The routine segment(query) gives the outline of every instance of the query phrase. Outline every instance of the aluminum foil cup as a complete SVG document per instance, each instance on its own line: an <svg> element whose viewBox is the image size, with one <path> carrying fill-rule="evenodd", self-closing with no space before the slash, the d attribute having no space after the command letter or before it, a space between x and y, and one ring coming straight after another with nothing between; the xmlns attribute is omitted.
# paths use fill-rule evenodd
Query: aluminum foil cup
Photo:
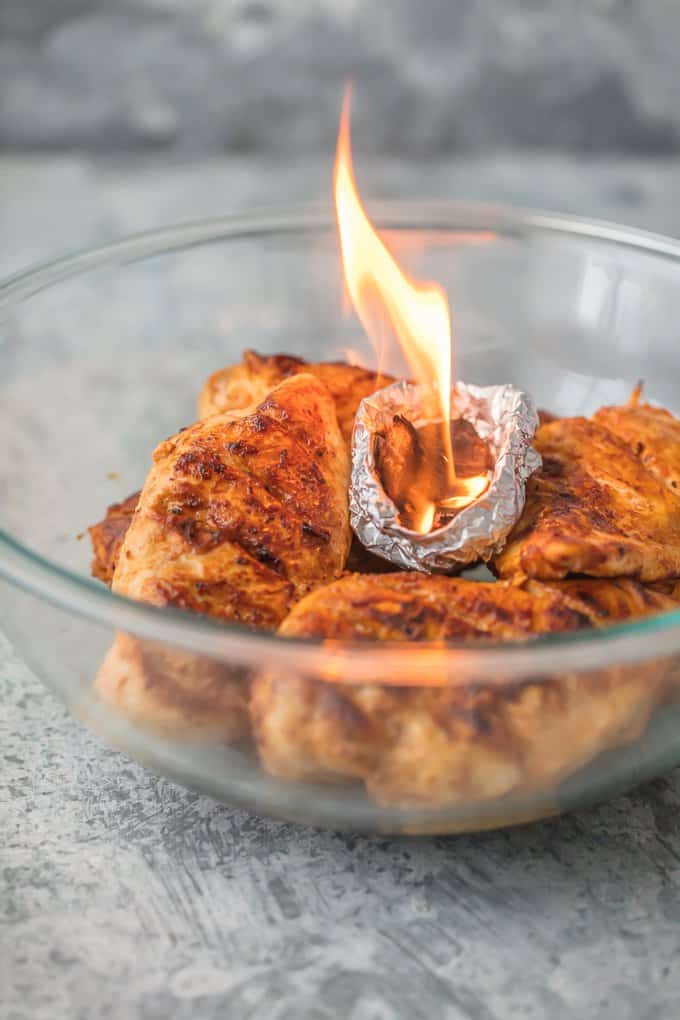
<svg viewBox="0 0 680 1020"><path fill-rule="evenodd" d="M352 527L363 545L371 552L403 568L429 572L452 573L479 560L487 560L504 546L507 537L524 508L526 480L542 465L540 455L532 448L531 441L538 425L538 416L531 397L510 385L482 387L457 383L452 392L453 417L462 417L473 425L481 439L488 443L495 465L486 491L444 526L422 536L399 523L399 510L384 490L376 466L374 452L376 435L385 432L396 413L403 414L417 429L438 420L424 415L423 407L432 406L432 387L399 381L381 390L361 402L357 413L353 437L350 509Z"/></svg>

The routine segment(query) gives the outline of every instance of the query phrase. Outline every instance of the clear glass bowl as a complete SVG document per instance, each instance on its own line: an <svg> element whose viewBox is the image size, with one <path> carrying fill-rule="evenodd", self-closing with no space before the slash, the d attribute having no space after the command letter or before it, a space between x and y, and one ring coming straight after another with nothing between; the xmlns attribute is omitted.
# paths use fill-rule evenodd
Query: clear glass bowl
<svg viewBox="0 0 680 1020"><path fill-rule="evenodd" d="M113 743L161 772L222 799L267 814L324 826L386 832L448 832L526 821L609 795L680 762L680 732L673 694L680 640L680 611L595 633L543 638L530 644L481 647L332 645L259 634L118 598L89 576L90 548L81 533L112 504L142 485L155 444L195 418L196 394L208 373L239 358L247 346L266 353L285 351L316 360L336 357L349 347L371 354L356 319L346 315L332 212L306 208L264 212L162 230L44 265L5 282L0 289L0 486L0 604L2 624L32 667L64 698L70 709ZM615 711L622 691L663 688L663 696L630 703L624 724L566 769L547 765L544 778L471 801L463 796L441 805L377 805L358 784L287 783L265 776L249 746L197 745L136 728L96 699L92 679L117 629L251 672L262 670L334 684L443 684L515 691L556 683L577 706L595 697L593 712ZM408 266L424 277L441 281L451 297L456 377L482 384L509 381L532 392L538 404L558 414L589 413L602 404L625 401L634 382L643 377L649 397L679 411L680 243L634 230L541 213L445 204L392 204L373 211ZM559 727L548 738L571 740Z"/></svg>

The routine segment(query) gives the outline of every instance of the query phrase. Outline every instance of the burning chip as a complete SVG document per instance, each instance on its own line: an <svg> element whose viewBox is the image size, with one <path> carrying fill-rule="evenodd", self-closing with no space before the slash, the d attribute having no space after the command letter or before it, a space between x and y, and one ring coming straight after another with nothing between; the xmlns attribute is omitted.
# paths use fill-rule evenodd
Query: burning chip
<svg viewBox="0 0 680 1020"><path fill-rule="evenodd" d="M451 392L452 421L444 428L441 418L432 418L432 387L398 382L363 400L357 414L353 441L350 509L353 528L366 549L404 568L432 572L453 572L480 559L485 560L501 549L524 507L526 479L541 465L540 457L530 444L539 420L530 397L509 385L482 387L457 383Z"/></svg>
<svg viewBox="0 0 680 1020"><path fill-rule="evenodd" d="M463 418L424 425L418 429L401 414L397 414L383 435L376 435L374 445L376 468L386 492L399 509L401 523L415 531L427 533L454 516L488 487L493 462L488 444L482 440L473 426ZM448 436L443 432L448 427Z"/></svg>

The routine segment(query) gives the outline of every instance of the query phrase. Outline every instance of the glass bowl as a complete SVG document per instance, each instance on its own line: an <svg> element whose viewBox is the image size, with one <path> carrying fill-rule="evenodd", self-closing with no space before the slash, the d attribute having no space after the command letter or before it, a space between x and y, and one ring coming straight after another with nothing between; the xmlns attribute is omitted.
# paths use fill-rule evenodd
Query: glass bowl
<svg viewBox="0 0 680 1020"><path fill-rule="evenodd" d="M680 762L680 730L673 695L680 642L680 611L595 633L544 637L527 645L447 646L346 645L281 638L124 600L89 576L90 548L83 532L108 506L141 487L156 443L195 419L198 389L209 372L241 358L244 347L328 360L357 349L370 363L371 353L357 320L346 313L332 211L307 207L260 212L161 230L46 264L6 281L0 289L0 487L0 604L2 624L26 659L77 715L110 742L163 773L227 802L275 816L322 826L381 832L451 832L527 821L610 795ZM538 212L447 204L388 204L371 210L405 264L420 276L442 282L452 302L455 377L484 385L508 381L531 392L539 405L559 414L589 413L602 404L623 402L641 377L650 398L680 411L678 335L680 316L680 243L638 231ZM248 743L196 742L132 724L96 698L92 680L117 630L160 644L172 654L198 655L249 676L264 669L294 682L302 676L320 684L437 685L492 691L511 702L517 691L554 689L569 694L568 706L603 716L602 737L559 766L548 751L579 738L578 720L556 717L529 735L530 751L547 765L532 782L496 783L475 797L453 795L445 803L373 803L360 784L289 783L265 775ZM615 721L626 692L651 689L660 695L630 699L624 716ZM395 354L384 367L404 371Z"/></svg>

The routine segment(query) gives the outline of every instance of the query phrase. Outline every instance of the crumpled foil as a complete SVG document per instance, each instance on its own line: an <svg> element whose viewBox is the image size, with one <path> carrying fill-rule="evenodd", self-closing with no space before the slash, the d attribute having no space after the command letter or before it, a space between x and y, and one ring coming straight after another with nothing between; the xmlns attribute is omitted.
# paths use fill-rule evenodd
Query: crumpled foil
<svg viewBox="0 0 680 1020"><path fill-rule="evenodd" d="M362 400L357 413L353 437L350 507L351 524L360 541L369 551L404 568L428 572L453 573L478 560L486 560L501 550L510 531L521 515L525 502L525 482L541 465L541 457L530 445L538 424L538 416L530 396L510 385L480 387L457 382L452 391L452 416L466 419L489 446L495 465L486 491L444 526L422 536L399 523L399 510L384 490L376 468L374 450L376 433L384 433L398 412L417 428L437 420L422 414L431 393L430 387L399 381Z"/></svg>

